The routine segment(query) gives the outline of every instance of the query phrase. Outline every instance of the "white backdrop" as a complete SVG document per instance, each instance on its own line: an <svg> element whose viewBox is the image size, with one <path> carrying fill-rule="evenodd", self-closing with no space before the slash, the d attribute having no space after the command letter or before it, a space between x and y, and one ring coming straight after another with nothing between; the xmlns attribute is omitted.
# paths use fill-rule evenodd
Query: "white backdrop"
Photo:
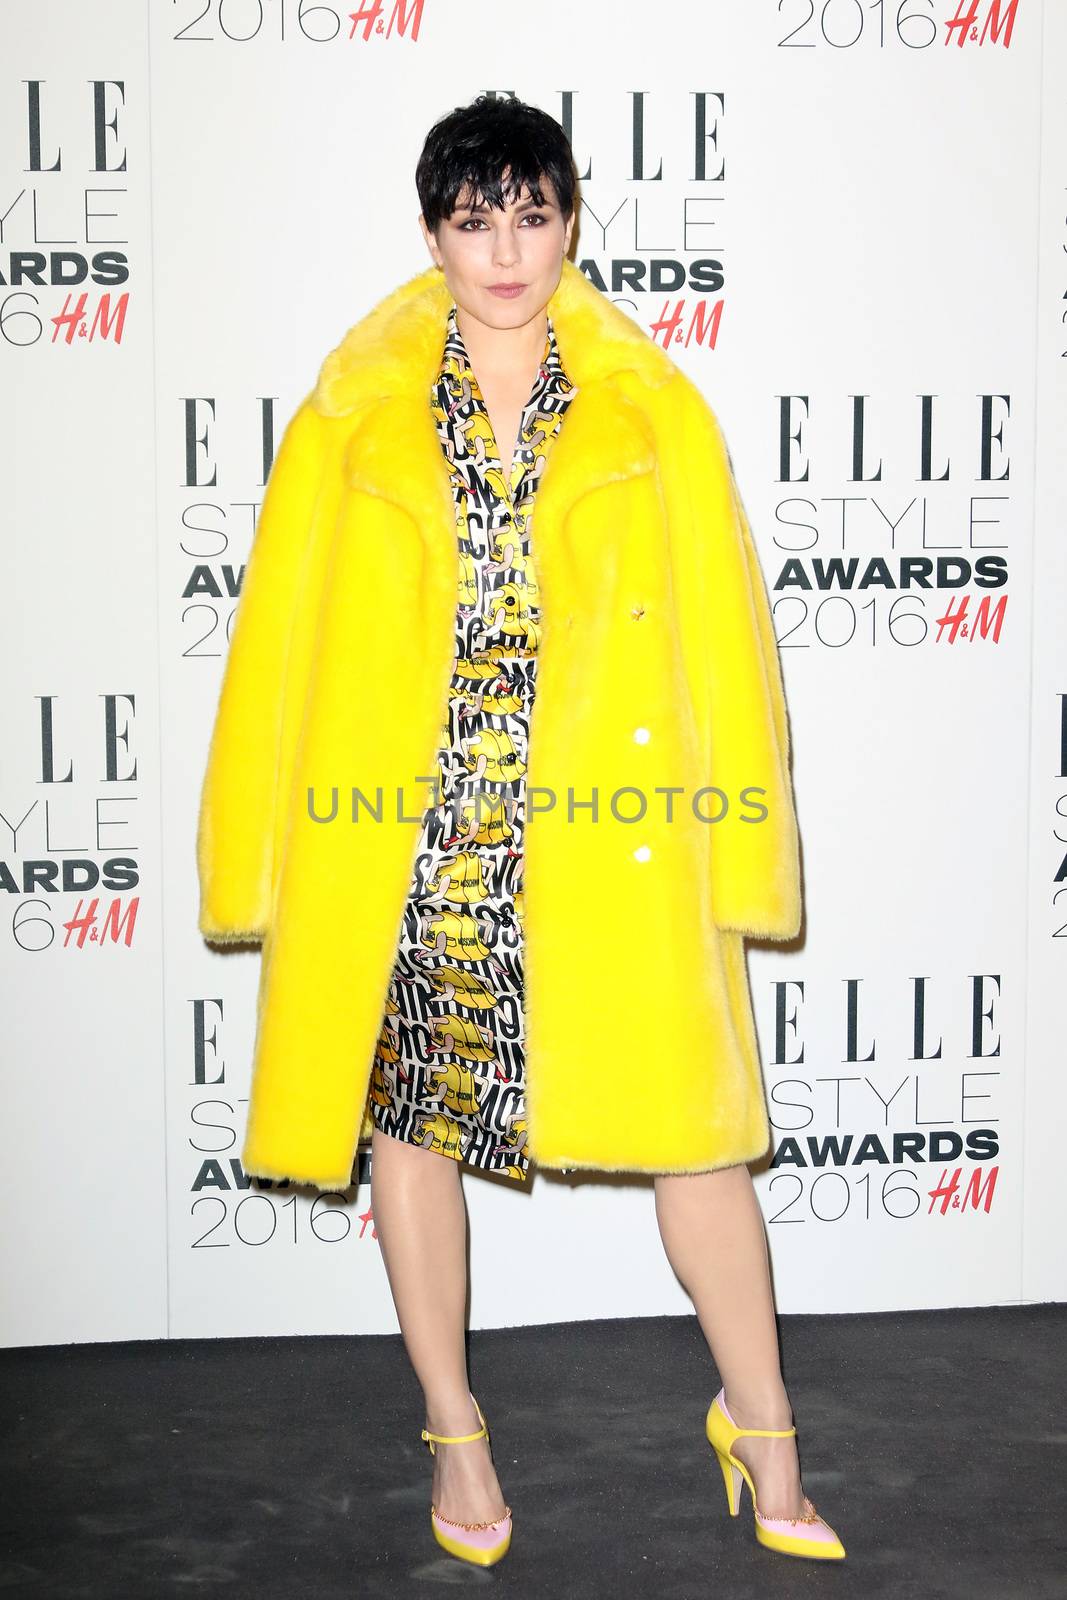
<svg viewBox="0 0 1067 1600"><path fill-rule="evenodd" d="M1067 899L1057 881L1067 854L1066 470L1067 253L1067 14L1052 0L906 0L901 9L668 0L652 14L483 0L372 1L353 12L288 0L16 0L2 11L0 334L7 625L0 636L6 1057L0 1147L10 1200L3 1238L4 1343L397 1328L369 1207L368 1169L347 1196L317 1199L246 1179L240 1169L259 955L212 952L196 930L195 814L229 628L274 445L329 348L391 286L426 265L412 171L430 122L482 89L519 93L565 121L583 180L576 260L699 381L723 424L771 590L792 722L807 918L797 947L749 946L749 966L774 1131L773 1162L758 1173L780 1311L841 1311L1067 1299L1060 1147L1067 1114L1061 1051ZM469 1173L473 1327L690 1310L659 1248L650 1181L533 1172L525 1190Z"/></svg>

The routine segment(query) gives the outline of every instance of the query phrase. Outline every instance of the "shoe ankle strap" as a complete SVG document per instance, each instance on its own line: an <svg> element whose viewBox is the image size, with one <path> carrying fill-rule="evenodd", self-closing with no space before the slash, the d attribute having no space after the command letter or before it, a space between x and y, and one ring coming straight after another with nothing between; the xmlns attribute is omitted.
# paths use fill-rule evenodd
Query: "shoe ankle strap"
<svg viewBox="0 0 1067 1600"><path fill-rule="evenodd" d="M453 1443L474 1441L484 1436L488 1437L485 1423L477 1431L463 1436L445 1436L430 1431L425 1428L421 1429L421 1438L428 1443L431 1454L435 1454L435 1446L434 1441L439 1442Z"/></svg>
<svg viewBox="0 0 1067 1600"><path fill-rule="evenodd" d="M444 1436L423 1428L421 1434L422 1439L427 1441L434 1440L438 1442L469 1442L481 1437L487 1432L484 1424L477 1431L463 1436Z"/></svg>
<svg viewBox="0 0 1067 1600"><path fill-rule="evenodd" d="M796 1429L795 1425L779 1430L741 1427L735 1423L732 1417L726 1409L724 1392L720 1391L715 1402L734 1431L736 1437L743 1436L790 1437L796 1434Z"/></svg>
<svg viewBox="0 0 1067 1600"><path fill-rule="evenodd" d="M744 1436L789 1437L797 1432L795 1425L783 1430L778 1430L751 1428L741 1428L734 1425L736 1436Z"/></svg>
<svg viewBox="0 0 1067 1600"><path fill-rule="evenodd" d="M488 1428L483 1412L476 1398L471 1393L471 1398L480 1421L481 1426L477 1431L461 1436L446 1436L435 1433L425 1428L421 1430L421 1439L428 1443L431 1455L435 1454L435 1446L434 1441L447 1443L470 1442L485 1436L488 1440Z"/></svg>

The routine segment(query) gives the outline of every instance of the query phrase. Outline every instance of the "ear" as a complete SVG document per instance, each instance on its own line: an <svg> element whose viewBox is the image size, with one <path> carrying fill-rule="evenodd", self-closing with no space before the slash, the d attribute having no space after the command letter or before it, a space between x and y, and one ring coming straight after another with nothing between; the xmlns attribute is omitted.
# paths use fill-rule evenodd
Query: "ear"
<svg viewBox="0 0 1067 1600"><path fill-rule="evenodd" d="M563 253L566 255L569 251L573 229L576 217L576 211L572 211L566 222Z"/></svg>
<svg viewBox="0 0 1067 1600"><path fill-rule="evenodd" d="M419 225L431 256L435 264L440 268L443 264L441 253L434 232L428 226L421 211L418 218Z"/></svg>

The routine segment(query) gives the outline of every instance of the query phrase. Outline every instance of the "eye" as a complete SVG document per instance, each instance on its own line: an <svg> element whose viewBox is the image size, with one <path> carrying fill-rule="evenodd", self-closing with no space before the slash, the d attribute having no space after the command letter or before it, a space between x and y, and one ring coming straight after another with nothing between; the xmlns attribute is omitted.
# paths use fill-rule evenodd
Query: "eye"
<svg viewBox="0 0 1067 1600"><path fill-rule="evenodd" d="M547 223L548 219L544 214L533 212L527 214L524 220L541 225Z"/></svg>
<svg viewBox="0 0 1067 1600"><path fill-rule="evenodd" d="M479 226L484 226L482 219L475 217L470 217L459 225L460 231L466 231L470 228L472 224Z"/></svg>

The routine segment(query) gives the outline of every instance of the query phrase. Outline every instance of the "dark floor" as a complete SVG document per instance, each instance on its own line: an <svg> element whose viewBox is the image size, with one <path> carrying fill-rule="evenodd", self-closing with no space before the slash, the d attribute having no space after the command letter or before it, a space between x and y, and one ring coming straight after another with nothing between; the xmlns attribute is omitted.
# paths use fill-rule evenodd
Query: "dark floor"
<svg viewBox="0 0 1067 1600"><path fill-rule="evenodd" d="M135 1600L177 1595L293 1596L315 1600L375 1600L460 1588L512 1597L649 1597L838 1596L927 1600L1063 1600L1067 1595L1067 1305L780 1319L783 1362L798 1429L805 1489L841 1535L849 1556L837 1564L791 1559L755 1545L747 1492L737 1521L728 1517L721 1476L703 1433L704 1412L718 1385L694 1317L654 1317L472 1332L471 1385L490 1421L497 1470L515 1518L511 1552L493 1569L479 1570L440 1552L429 1530L430 1457L419 1436L422 1403L399 1336L170 1341L0 1351L0 1595Z"/></svg>

